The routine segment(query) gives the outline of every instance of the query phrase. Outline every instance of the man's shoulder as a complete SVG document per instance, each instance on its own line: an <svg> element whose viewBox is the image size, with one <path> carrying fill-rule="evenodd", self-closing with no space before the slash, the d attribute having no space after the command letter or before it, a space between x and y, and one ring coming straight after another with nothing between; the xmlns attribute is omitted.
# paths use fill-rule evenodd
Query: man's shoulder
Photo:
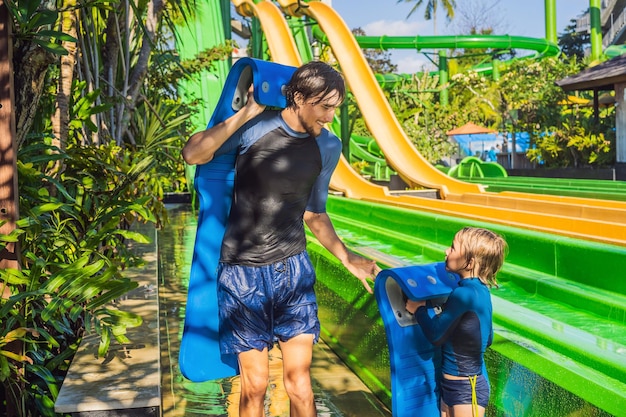
<svg viewBox="0 0 626 417"><path fill-rule="evenodd" d="M280 124L281 120L279 111L271 109L273 110L266 110L261 113L252 120L256 124Z"/></svg>
<svg viewBox="0 0 626 417"><path fill-rule="evenodd" d="M246 135L257 137L277 128L281 125L281 119L278 112L273 110L266 110L247 122L240 130Z"/></svg>
<svg viewBox="0 0 626 417"><path fill-rule="evenodd" d="M341 141L337 135L336 135L331 131L325 128L324 127L318 137L318 141L321 142L328 143L329 146L337 146L341 147Z"/></svg>
<svg viewBox="0 0 626 417"><path fill-rule="evenodd" d="M320 148L321 149L332 154L340 153L342 148L342 143L340 139L332 132L326 129L322 129L321 134L316 138Z"/></svg>

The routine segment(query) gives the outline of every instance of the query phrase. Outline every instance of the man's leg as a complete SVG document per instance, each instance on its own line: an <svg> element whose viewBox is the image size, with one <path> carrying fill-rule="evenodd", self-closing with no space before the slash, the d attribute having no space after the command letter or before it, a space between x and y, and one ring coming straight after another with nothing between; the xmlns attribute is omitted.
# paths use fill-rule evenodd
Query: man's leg
<svg viewBox="0 0 626 417"><path fill-rule="evenodd" d="M269 361L267 347L261 351L254 349L238 354L238 360L240 369L241 391L239 409L239 417L264 417L264 401L268 385L269 371Z"/></svg>
<svg viewBox="0 0 626 417"><path fill-rule="evenodd" d="M290 399L290 417L316 417L316 412L310 374L310 368L312 360L313 335L309 334L302 334L292 338L286 342L280 342L280 346L283 359L283 366L284 382L285 388Z"/></svg>

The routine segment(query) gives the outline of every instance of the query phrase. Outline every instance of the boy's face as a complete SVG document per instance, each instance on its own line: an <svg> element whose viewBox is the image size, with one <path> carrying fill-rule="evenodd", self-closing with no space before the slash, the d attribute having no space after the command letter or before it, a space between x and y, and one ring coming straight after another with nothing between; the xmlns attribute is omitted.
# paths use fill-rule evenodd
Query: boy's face
<svg viewBox="0 0 626 417"><path fill-rule="evenodd" d="M459 241L457 237L455 237L452 244L445 252L446 256L445 261L446 270L457 273L463 278L470 274L470 271L466 271L467 263L464 255L461 251L461 246Z"/></svg>
<svg viewBox="0 0 626 417"><path fill-rule="evenodd" d="M334 116L337 108L342 101L337 91L334 91L321 98L320 96L312 97L305 101L298 102L298 120L307 133L314 137L318 137L326 124L332 122Z"/></svg>

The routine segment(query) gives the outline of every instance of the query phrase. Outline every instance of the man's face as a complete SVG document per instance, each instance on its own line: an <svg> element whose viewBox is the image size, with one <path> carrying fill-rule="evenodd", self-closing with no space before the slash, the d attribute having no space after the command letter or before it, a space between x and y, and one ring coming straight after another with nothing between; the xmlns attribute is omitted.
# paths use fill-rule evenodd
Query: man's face
<svg viewBox="0 0 626 417"><path fill-rule="evenodd" d="M299 103L298 114L299 122L307 133L314 137L319 136L326 123L332 122L336 110L342 101L337 91L334 91L323 97L317 96Z"/></svg>

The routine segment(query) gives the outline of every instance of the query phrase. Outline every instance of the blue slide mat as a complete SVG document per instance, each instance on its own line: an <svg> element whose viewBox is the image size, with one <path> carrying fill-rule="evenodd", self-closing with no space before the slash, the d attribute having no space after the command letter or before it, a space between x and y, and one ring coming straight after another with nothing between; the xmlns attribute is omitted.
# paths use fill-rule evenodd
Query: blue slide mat
<svg viewBox="0 0 626 417"><path fill-rule="evenodd" d="M392 268L381 271L376 278L374 292L385 328L390 356L392 403L392 417L436 417L440 416L438 387L441 364L441 354L440 349L432 345L424 335L414 316L405 310L406 298L414 300L430 300L427 304L429 313L433 317L438 306L444 303L450 293L458 284L459 277L455 274L446 271L444 262L430 264Z"/></svg>
<svg viewBox="0 0 626 417"><path fill-rule="evenodd" d="M210 162L197 166L194 180L194 184L199 200L198 225L191 267L183 332L179 355L179 366L184 377L194 382L201 382L233 376L238 373L237 358L233 355L221 356L219 346L219 336L217 292L217 271L221 245L230 208L234 178L235 153L217 156ZM250 85L254 85L254 97L256 102L274 108L283 108L287 105L283 90L296 68L266 61L249 58L240 58L232 67L227 77L220 99L207 127L212 127L227 119L244 106Z"/></svg>

